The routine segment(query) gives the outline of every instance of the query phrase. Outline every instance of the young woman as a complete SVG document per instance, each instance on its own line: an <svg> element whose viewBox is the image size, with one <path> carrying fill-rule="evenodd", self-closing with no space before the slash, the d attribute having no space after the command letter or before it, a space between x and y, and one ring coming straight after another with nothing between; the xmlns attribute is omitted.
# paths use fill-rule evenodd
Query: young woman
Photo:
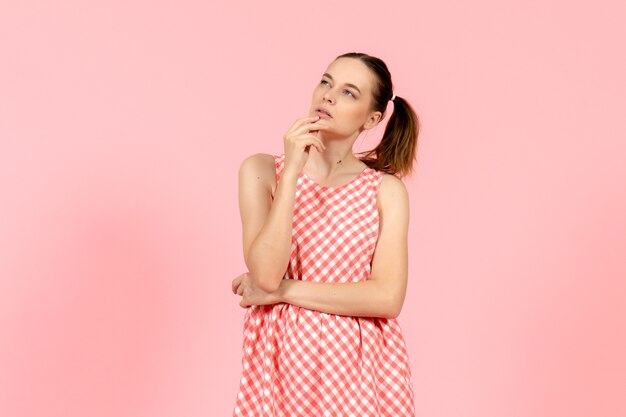
<svg viewBox="0 0 626 417"><path fill-rule="evenodd" d="M366 54L352 52L338 56L327 68L314 90L308 116L295 121L284 136L284 153L277 155L259 153L248 157L242 162L239 173L239 203L242 223L244 258L249 271L232 280L232 291L241 296L240 306L247 308L244 318L243 371L233 416L307 416L414 416L414 396L406 346L398 320L407 288L408 262L407 238L409 215L408 193L400 177L411 173L416 150L419 127L417 115L406 100L394 94L390 73L383 60ZM382 120L390 99L393 103L393 111L379 145L358 158L351 151L360 132L375 126Z"/></svg>

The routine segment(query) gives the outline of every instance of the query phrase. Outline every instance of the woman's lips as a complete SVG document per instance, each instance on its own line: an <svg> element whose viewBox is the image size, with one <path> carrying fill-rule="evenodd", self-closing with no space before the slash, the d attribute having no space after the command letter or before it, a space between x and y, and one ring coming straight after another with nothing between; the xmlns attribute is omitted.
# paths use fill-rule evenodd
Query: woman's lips
<svg viewBox="0 0 626 417"><path fill-rule="evenodd" d="M321 118L325 119L329 119L332 117L326 113L319 110L316 110L316 114Z"/></svg>

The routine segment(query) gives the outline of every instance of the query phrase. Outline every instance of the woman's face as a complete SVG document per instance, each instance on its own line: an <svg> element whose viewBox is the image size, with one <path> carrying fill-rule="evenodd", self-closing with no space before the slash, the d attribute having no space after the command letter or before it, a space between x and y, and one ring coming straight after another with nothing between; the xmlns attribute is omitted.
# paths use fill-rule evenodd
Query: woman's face
<svg viewBox="0 0 626 417"><path fill-rule="evenodd" d="M310 116L318 115L316 109L322 108L328 111L331 117L326 118L322 117L317 121L330 127L322 132L325 137L338 136L349 136L364 129L368 129L375 126L381 118L382 112L369 110L373 100L371 88L374 84L374 75L364 63L357 59L344 57L337 59L330 64L313 92L310 110Z"/></svg>

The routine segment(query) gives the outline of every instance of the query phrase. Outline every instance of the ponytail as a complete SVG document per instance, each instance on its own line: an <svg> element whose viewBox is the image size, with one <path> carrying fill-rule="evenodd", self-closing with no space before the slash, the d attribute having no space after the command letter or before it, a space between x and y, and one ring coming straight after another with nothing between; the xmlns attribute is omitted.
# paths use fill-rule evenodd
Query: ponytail
<svg viewBox="0 0 626 417"><path fill-rule="evenodd" d="M417 139L419 132L419 120L417 115L409 103L401 97L396 95L393 101L394 105L393 112L388 121L381 140L379 144L373 149L360 153L365 156L358 158L372 168L383 171L387 173L404 177L411 174L413 170L413 163L416 158L417 148Z"/></svg>

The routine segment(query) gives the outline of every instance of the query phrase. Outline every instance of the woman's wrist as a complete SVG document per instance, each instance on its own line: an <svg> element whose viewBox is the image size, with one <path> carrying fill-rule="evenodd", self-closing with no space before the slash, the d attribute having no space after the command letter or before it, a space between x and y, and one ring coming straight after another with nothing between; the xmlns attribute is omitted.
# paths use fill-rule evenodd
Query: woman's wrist
<svg viewBox="0 0 626 417"><path fill-rule="evenodd" d="M283 169L282 173L281 174L281 178L283 178L291 180L295 182L298 178L299 177L299 173L297 171L293 170Z"/></svg>
<svg viewBox="0 0 626 417"><path fill-rule="evenodd" d="M292 280L290 279L283 278L280 283L278 288L276 291L276 296L278 300L278 302L282 303L286 303L287 301L286 296L286 291Z"/></svg>

